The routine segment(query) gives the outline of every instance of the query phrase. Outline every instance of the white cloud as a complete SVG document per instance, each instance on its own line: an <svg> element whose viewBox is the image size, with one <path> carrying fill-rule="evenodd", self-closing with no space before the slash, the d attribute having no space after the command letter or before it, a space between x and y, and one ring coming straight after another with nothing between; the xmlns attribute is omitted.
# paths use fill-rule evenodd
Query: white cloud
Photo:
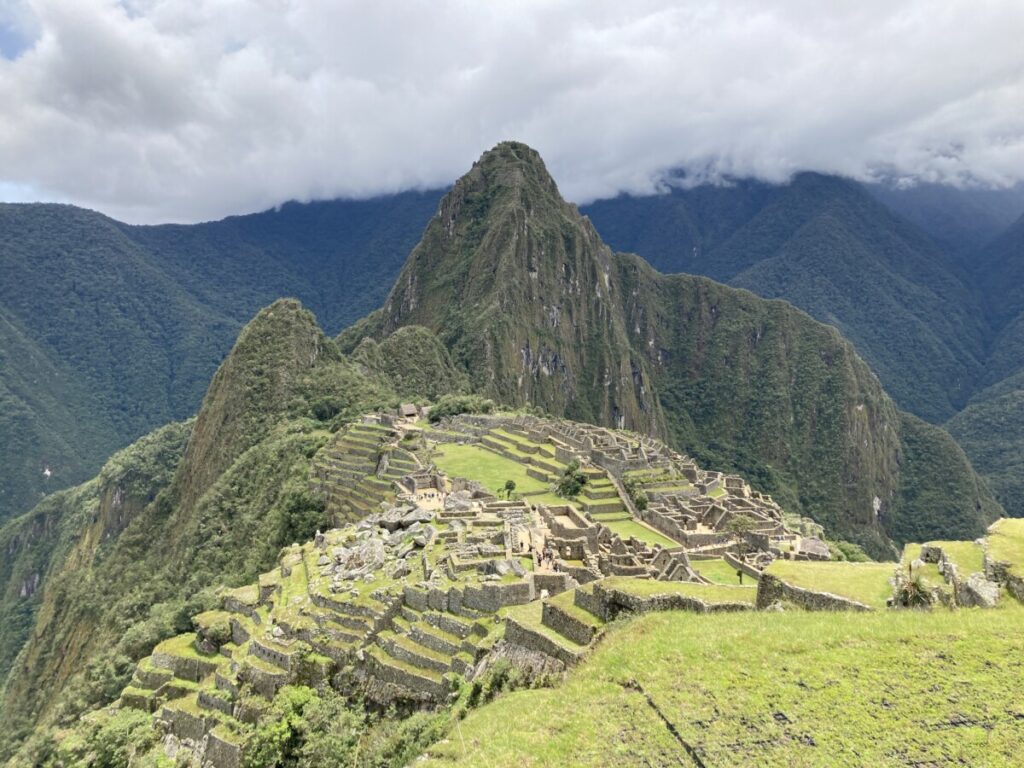
<svg viewBox="0 0 1024 768"><path fill-rule="evenodd" d="M365 195L449 183L484 150L505 137L526 141L542 152L566 196L581 202L622 191L651 191L668 168L782 179L797 170L817 170L867 178L881 173L949 183L1003 185L1024 179L1024 8L1018 0L958 2L867 0L851 4L733 0L721 4L579 0L333 2L329 0L0 0L0 14L17 18L17 29L34 29L35 43L12 60L0 58L0 189L36 189L42 198L70 200L131 221L198 220L268 207L286 199Z"/></svg>

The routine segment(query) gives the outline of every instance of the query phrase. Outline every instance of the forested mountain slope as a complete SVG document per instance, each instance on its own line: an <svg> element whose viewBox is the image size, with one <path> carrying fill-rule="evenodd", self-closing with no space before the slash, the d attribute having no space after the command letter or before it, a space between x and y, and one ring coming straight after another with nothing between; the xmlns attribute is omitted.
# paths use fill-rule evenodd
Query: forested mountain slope
<svg viewBox="0 0 1024 768"><path fill-rule="evenodd" d="M659 269L706 275L767 297L787 299L819 320L837 326L866 359L901 406L932 421L944 421L965 403L981 374L986 328L978 296L965 275L929 238L878 203L859 184L835 177L804 173L781 187L744 182L725 188L700 187L655 198L624 199L596 204L587 209L599 231L623 234L620 218L624 210L649 209L645 227L631 237L611 238L612 247L639 252ZM677 246L673 237L676 224L683 221L698 234ZM650 239L665 235L660 245Z"/></svg>
<svg viewBox="0 0 1024 768"><path fill-rule="evenodd" d="M280 548L333 523L323 498L310 492L311 460L345 421L372 409L468 388L500 400L661 435L714 469L741 471L791 512L810 515L827 526L831 535L857 541L878 555L893 554L891 540L975 536L999 510L947 433L897 410L867 366L837 331L781 301L769 301L700 277L661 275L638 257L611 253L586 219L562 199L536 152L511 142L488 152L445 198L380 309L344 332L338 345L295 300L278 300L250 321L213 378L195 421L169 425L114 456L97 479L47 499L35 510L0 529L10 567L2 569L1 662L9 668L0 705L0 758L19 749L20 762L31 764L48 749L52 732L114 697L155 642L186 630L189 616L214 605L214 587L247 583L272 563Z"/></svg>
<svg viewBox="0 0 1024 768"><path fill-rule="evenodd" d="M438 193L411 192L373 200L284 205L278 210L193 226L132 227L87 210L61 205L0 205L0 404L0 463L7 469L0 478L0 521L30 508L43 494L81 482L96 472L108 455L156 426L194 413L212 374L245 321L260 308L282 296L297 296L314 309L334 332L379 304L435 206Z"/></svg>

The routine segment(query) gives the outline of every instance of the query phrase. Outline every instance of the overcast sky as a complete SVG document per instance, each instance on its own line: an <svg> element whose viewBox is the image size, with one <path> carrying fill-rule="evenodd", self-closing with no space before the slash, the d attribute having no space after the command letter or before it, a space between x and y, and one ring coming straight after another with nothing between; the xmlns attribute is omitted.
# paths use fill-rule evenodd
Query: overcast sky
<svg viewBox="0 0 1024 768"><path fill-rule="evenodd" d="M737 174L779 180L805 168L865 178L885 175L961 184L1003 185L1024 179L1024 1L1013 0L823 2L819 0L698 2L567 0L344 2L328 0L0 0L0 199L71 201L134 222L203 220L266 208L289 199L355 197L451 183L489 146L510 137L537 147L567 197L579 203L625 191L652 192L669 169L685 169L693 179Z"/></svg>

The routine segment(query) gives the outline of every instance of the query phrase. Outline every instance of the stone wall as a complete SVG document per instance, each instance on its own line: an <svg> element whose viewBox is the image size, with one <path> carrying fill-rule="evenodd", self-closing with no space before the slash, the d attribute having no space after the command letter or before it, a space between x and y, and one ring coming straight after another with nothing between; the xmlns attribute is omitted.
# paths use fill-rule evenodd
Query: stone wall
<svg viewBox="0 0 1024 768"><path fill-rule="evenodd" d="M212 692L207 690L200 690L197 699L198 703L201 708L217 710L228 716L232 716L233 712L233 708L232 703L228 700L219 696Z"/></svg>
<svg viewBox="0 0 1024 768"><path fill-rule="evenodd" d="M594 590L596 596L602 602L604 615L608 620L613 619L623 612L632 613L645 613L658 611L683 610L701 613L732 612L749 610L754 606L745 602L708 604L697 598L675 593L640 597L620 590L608 589L597 583Z"/></svg>
<svg viewBox="0 0 1024 768"><path fill-rule="evenodd" d="M534 599L534 589L532 584L526 581L507 584L484 584L479 587L467 586L463 589L462 605L480 611L495 613L502 607L527 603Z"/></svg>
<svg viewBox="0 0 1024 768"><path fill-rule="evenodd" d="M450 691L448 684L443 680L439 682L427 677L419 675L405 669L380 663L373 654L365 654L364 659L374 676L382 680L443 700Z"/></svg>
<svg viewBox="0 0 1024 768"><path fill-rule="evenodd" d="M575 653L569 649L555 642L539 632L522 625L510 617L506 622L504 639L508 643L517 645L543 653L562 662L567 666L574 664L581 658L582 653Z"/></svg>
<svg viewBox="0 0 1024 768"><path fill-rule="evenodd" d="M240 746L221 737L214 731L209 734L205 752L205 760L212 764L213 768L240 768L242 761L242 751Z"/></svg>
<svg viewBox="0 0 1024 768"><path fill-rule="evenodd" d="M1008 591L1019 601L1024 602L1024 579L1011 573L1011 563L993 560L986 551L984 558L985 575L990 580L1005 585Z"/></svg>
<svg viewBox="0 0 1024 768"><path fill-rule="evenodd" d="M576 585L571 584L571 578L568 573L543 574L534 572L532 580L533 580L535 594L540 595L541 590L547 590L548 594L552 596L560 593Z"/></svg>
<svg viewBox="0 0 1024 768"><path fill-rule="evenodd" d="M593 640L597 633L597 627L582 621L568 613L549 603L545 602L542 606L542 623L560 634L581 645L588 645Z"/></svg>
<svg viewBox="0 0 1024 768"><path fill-rule="evenodd" d="M777 601L784 600L801 606L808 610L819 611L827 610L834 611L842 610L873 611L872 607L853 600L828 593L809 590L790 585L773 576L765 573L759 578L756 604L759 609L767 608Z"/></svg>
<svg viewBox="0 0 1024 768"><path fill-rule="evenodd" d="M574 593L574 604L579 607L604 620L608 620L603 601L595 590L587 590L577 589Z"/></svg>
<svg viewBox="0 0 1024 768"><path fill-rule="evenodd" d="M240 677L244 677L258 694L268 699L272 699L277 690L289 682L289 677L284 671L272 672L249 665L245 665L240 672Z"/></svg>
<svg viewBox="0 0 1024 768"><path fill-rule="evenodd" d="M291 671L293 662L294 652L285 652L271 647L255 639L250 642L250 653L255 656L286 671Z"/></svg>
<svg viewBox="0 0 1024 768"><path fill-rule="evenodd" d="M177 678L194 682L198 682L216 670L216 664L197 658L186 658L154 651L151 659L154 666L172 671Z"/></svg>
<svg viewBox="0 0 1024 768"><path fill-rule="evenodd" d="M180 709L165 706L161 711L160 718L167 724L168 730L180 739L189 739L197 743L202 740L207 730L205 719Z"/></svg>
<svg viewBox="0 0 1024 768"><path fill-rule="evenodd" d="M723 558L727 564L756 580L760 579L762 572L746 563L735 556L731 553L724 553Z"/></svg>

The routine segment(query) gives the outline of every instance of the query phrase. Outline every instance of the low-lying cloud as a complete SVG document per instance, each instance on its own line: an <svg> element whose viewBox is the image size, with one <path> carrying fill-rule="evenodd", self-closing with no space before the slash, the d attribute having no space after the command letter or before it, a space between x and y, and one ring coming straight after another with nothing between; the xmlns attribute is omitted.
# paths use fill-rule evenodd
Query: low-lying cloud
<svg viewBox="0 0 1024 768"><path fill-rule="evenodd" d="M0 0L0 196L72 201L130 221L194 221L265 208L286 200L368 195L448 184L487 148L506 137L525 141L540 150L567 197L581 202L618 193L655 191L671 169L683 169L691 180L727 175L782 180L798 170L997 187L1024 179L1024 4L1018 0L819 3L812 0L703 2L562 0L339 2L329 0Z"/></svg>

